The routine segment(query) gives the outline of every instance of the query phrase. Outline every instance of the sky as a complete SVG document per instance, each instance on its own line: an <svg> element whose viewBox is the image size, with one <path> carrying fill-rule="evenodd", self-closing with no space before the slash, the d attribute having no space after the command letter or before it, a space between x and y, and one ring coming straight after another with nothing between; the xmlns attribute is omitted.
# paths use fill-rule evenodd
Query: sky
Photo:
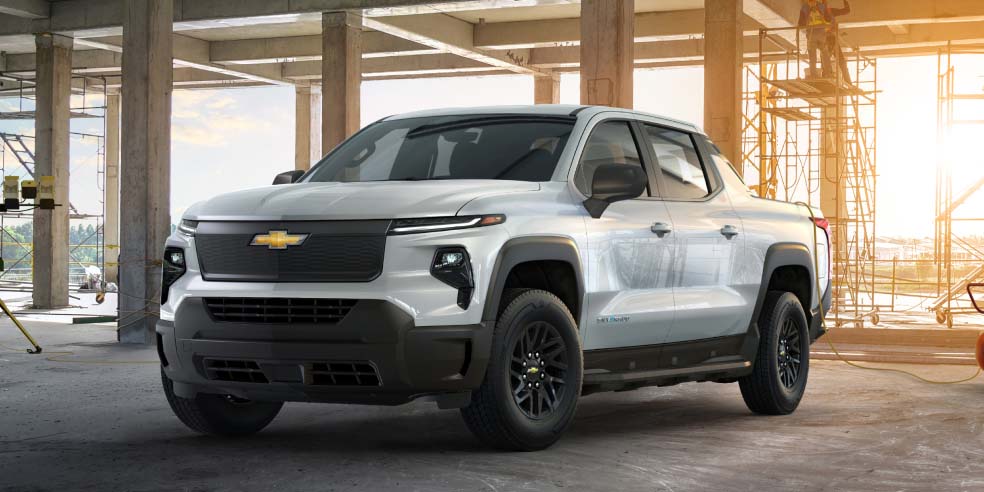
<svg viewBox="0 0 984 492"><path fill-rule="evenodd" d="M270 184L274 175L293 168L294 92L289 86L244 89L176 90L173 95L171 205L173 222L194 202L225 192ZM878 141L879 191L877 200L879 235L921 237L933 234L935 164L939 153L936 138L936 56L915 58L887 58L879 61ZM368 124L388 115L429 108L489 105L526 104L532 103L532 79L525 75L366 81L362 85L362 124ZM701 67L636 70L634 85L635 109L702 124L703 108L703 76ZM72 202L83 212L101 211L101 189L97 173L97 139L73 134L71 172ZM959 187L984 175L981 152L975 148L981 135L966 132L954 136L954 170ZM984 63L975 59L960 65L965 92L984 92ZM579 75L563 74L561 81L561 103L579 103ZM101 119L73 120L73 132L103 134ZM33 134L32 122L0 122L1 131ZM76 96L72 106L100 106L100 95L88 95L85 100ZM7 174L20 174L8 152L2 160ZM1 111L17 110L15 100L0 100ZM984 201L966 204L967 210L984 210ZM970 117L982 118L984 106L971 109Z"/></svg>

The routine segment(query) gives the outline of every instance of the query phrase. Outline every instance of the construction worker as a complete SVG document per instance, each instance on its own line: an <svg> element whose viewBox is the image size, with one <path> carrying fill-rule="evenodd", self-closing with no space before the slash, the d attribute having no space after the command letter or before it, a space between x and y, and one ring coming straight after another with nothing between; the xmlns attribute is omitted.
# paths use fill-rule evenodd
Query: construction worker
<svg viewBox="0 0 984 492"><path fill-rule="evenodd" d="M825 1L821 0L804 0L801 8L798 25L806 31L809 62L808 78L817 78L821 76L825 76L830 73L830 54L827 41L828 32L834 23L834 19ZM817 55L819 51L821 59L822 75L817 73Z"/></svg>

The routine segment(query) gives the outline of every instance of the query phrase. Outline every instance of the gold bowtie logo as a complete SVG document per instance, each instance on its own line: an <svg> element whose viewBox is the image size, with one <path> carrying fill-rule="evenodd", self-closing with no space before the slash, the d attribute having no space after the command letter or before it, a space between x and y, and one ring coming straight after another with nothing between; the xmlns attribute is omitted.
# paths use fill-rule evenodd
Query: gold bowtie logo
<svg viewBox="0 0 984 492"><path fill-rule="evenodd" d="M252 246L266 246L272 250L283 250L290 246L300 246L307 238L309 234L289 234L284 230L274 230L264 234L258 234L254 236L250 244Z"/></svg>

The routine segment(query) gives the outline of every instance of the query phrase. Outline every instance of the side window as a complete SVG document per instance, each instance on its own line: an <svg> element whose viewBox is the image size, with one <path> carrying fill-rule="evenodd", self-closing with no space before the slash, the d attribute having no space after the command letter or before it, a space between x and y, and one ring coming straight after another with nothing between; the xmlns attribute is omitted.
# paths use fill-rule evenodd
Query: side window
<svg viewBox="0 0 984 492"><path fill-rule="evenodd" d="M627 122L623 121L608 121L595 126L585 145L578 170L575 175L575 185L581 193L587 196L591 195L591 183L596 169L603 164L618 164L642 167L642 163L637 145Z"/></svg>
<svg viewBox="0 0 984 492"><path fill-rule="evenodd" d="M696 150L691 136L687 133L670 129L646 125L646 132L654 154L662 173L661 196L665 199L671 200L678 199L698 199L707 196L711 189L706 171L703 166Z"/></svg>

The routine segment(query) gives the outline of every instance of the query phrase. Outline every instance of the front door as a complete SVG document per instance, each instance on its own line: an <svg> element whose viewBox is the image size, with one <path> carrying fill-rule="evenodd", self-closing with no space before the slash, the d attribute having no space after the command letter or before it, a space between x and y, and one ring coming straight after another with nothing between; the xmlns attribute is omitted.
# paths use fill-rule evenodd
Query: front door
<svg viewBox="0 0 984 492"><path fill-rule="evenodd" d="M672 222L666 207L656 196L656 182L651 176L649 189L639 198L611 204L600 219L585 218L588 240L588 272L586 289L587 317L583 322L585 350L647 346L663 343L670 331L674 318L673 290L670 278L673 248ZM575 179L576 187L586 196L590 194L590 178L599 164L612 163L643 167L640 151L641 136L634 134L634 125L622 120L609 120L595 126L586 143Z"/></svg>

